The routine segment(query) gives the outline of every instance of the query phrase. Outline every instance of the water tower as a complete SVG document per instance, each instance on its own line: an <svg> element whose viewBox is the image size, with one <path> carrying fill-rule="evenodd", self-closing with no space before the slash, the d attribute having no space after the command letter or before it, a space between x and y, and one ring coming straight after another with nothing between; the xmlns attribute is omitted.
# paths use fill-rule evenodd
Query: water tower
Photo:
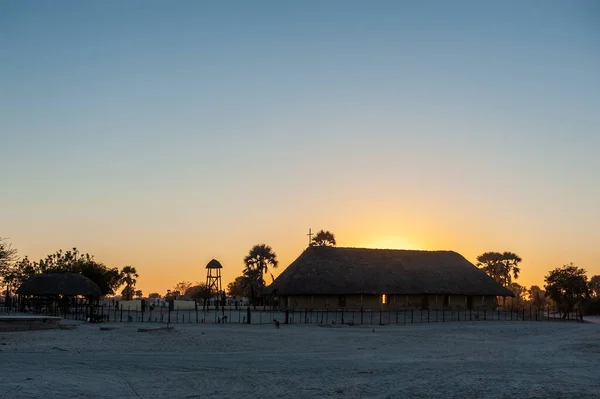
<svg viewBox="0 0 600 399"><path fill-rule="evenodd" d="M208 303L212 293L216 293L215 306L218 311L218 305L222 289L221 273L222 265L217 260L213 259L206 265L207 272L206 283L205 305L205 309L208 309Z"/></svg>

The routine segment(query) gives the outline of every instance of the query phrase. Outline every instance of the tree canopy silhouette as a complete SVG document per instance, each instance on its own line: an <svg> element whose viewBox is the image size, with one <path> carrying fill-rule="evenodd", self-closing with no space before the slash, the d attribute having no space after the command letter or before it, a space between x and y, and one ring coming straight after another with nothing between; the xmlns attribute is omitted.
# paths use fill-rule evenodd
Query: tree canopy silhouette
<svg viewBox="0 0 600 399"><path fill-rule="evenodd" d="M231 296L235 296L242 297L247 295L248 283L248 279L244 276L238 276L234 281L230 282L227 286L227 294Z"/></svg>
<svg viewBox="0 0 600 399"><path fill-rule="evenodd" d="M508 287L512 282L513 276L515 280L518 278L520 271L519 263L523 261L518 255L512 252L485 252L477 257L477 266L480 268L499 283L505 287Z"/></svg>
<svg viewBox="0 0 600 399"><path fill-rule="evenodd" d="M311 246L336 246L336 242L334 234L329 231L320 230L320 231L316 233L314 237L312 239Z"/></svg>
<svg viewBox="0 0 600 399"><path fill-rule="evenodd" d="M36 262L32 262L26 257L11 263L3 275L6 283L8 276L8 281L11 288L16 288L24 281L40 273L63 273L67 272L84 275L97 284L102 291L103 295L114 294L116 289L121 285L121 276L117 268L109 268L100 262L96 261L93 256L87 253L83 254L79 252L77 248L65 251L60 250L53 254L48 255L43 259Z"/></svg>
<svg viewBox="0 0 600 399"><path fill-rule="evenodd" d="M9 298L11 289L15 283L17 276L13 267L17 252L5 238L0 237L0 276L6 289L6 297Z"/></svg>
<svg viewBox="0 0 600 399"><path fill-rule="evenodd" d="M591 294L592 295L597 298L600 298L600 275L595 275L590 278L590 284L589 282Z"/></svg>
<svg viewBox="0 0 600 399"><path fill-rule="evenodd" d="M568 312L572 310L576 304L581 302L589 297L589 286L585 270L576 266L571 263L555 269L549 272L545 277L545 284L546 295L563 308L565 312L563 318L566 318Z"/></svg>

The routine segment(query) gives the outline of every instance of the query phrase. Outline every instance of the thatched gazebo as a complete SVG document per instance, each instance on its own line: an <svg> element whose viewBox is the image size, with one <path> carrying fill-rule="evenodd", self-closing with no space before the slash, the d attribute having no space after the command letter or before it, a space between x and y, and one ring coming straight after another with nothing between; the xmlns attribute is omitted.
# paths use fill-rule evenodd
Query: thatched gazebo
<svg viewBox="0 0 600 399"><path fill-rule="evenodd" d="M69 308L74 305L76 309L89 307L102 296L102 290L94 281L80 274L66 273L47 273L37 275L22 283L16 292L21 298L21 307L23 311L27 307L35 311L56 313L60 306L65 314L69 312Z"/></svg>
<svg viewBox="0 0 600 399"><path fill-rule="evenodd" d="M467 309L496 306L496 297L514 296L514 294L456 252L326 247L313 247L308 248L278 276L266 290L278 296L281 307L289 309L363 308L368 309L398 309L413 308L432 309L450 307L458 307Z"/></svg>

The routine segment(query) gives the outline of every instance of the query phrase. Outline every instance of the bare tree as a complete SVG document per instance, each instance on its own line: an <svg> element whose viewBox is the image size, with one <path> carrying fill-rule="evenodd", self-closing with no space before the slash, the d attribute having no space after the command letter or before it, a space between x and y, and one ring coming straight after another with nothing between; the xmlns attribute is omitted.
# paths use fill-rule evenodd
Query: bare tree
<svg viewBox="0 0 600 399"><path fill-rule="evenodd" d="M177 291L183 294L183 295L187 295L188 290L194 285L191 282L187 281L182 281L178 283L173 287L174 292L175 291Z"/></svg>

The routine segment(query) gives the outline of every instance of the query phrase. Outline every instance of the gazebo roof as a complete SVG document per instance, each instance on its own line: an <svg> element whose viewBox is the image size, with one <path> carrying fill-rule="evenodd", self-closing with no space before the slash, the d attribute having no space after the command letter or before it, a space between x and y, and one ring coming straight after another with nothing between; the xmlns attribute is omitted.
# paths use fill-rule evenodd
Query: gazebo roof
<svg viewBox="0 0 600 399"><path fill-rule="evenodd" d="M20 295L45 296L57 295L76 296L80 295L85 296L102 296L102 291L96 283L83 275L70 273L48 273L35 276L21 284L16 293Z"/></svg>
<svg viewBox="0 0 600 399"><path fill-rule="evenodd" d="M221 269L222 267L222 266L218 260L212 259L206 266L207 269Z"/></svg>

